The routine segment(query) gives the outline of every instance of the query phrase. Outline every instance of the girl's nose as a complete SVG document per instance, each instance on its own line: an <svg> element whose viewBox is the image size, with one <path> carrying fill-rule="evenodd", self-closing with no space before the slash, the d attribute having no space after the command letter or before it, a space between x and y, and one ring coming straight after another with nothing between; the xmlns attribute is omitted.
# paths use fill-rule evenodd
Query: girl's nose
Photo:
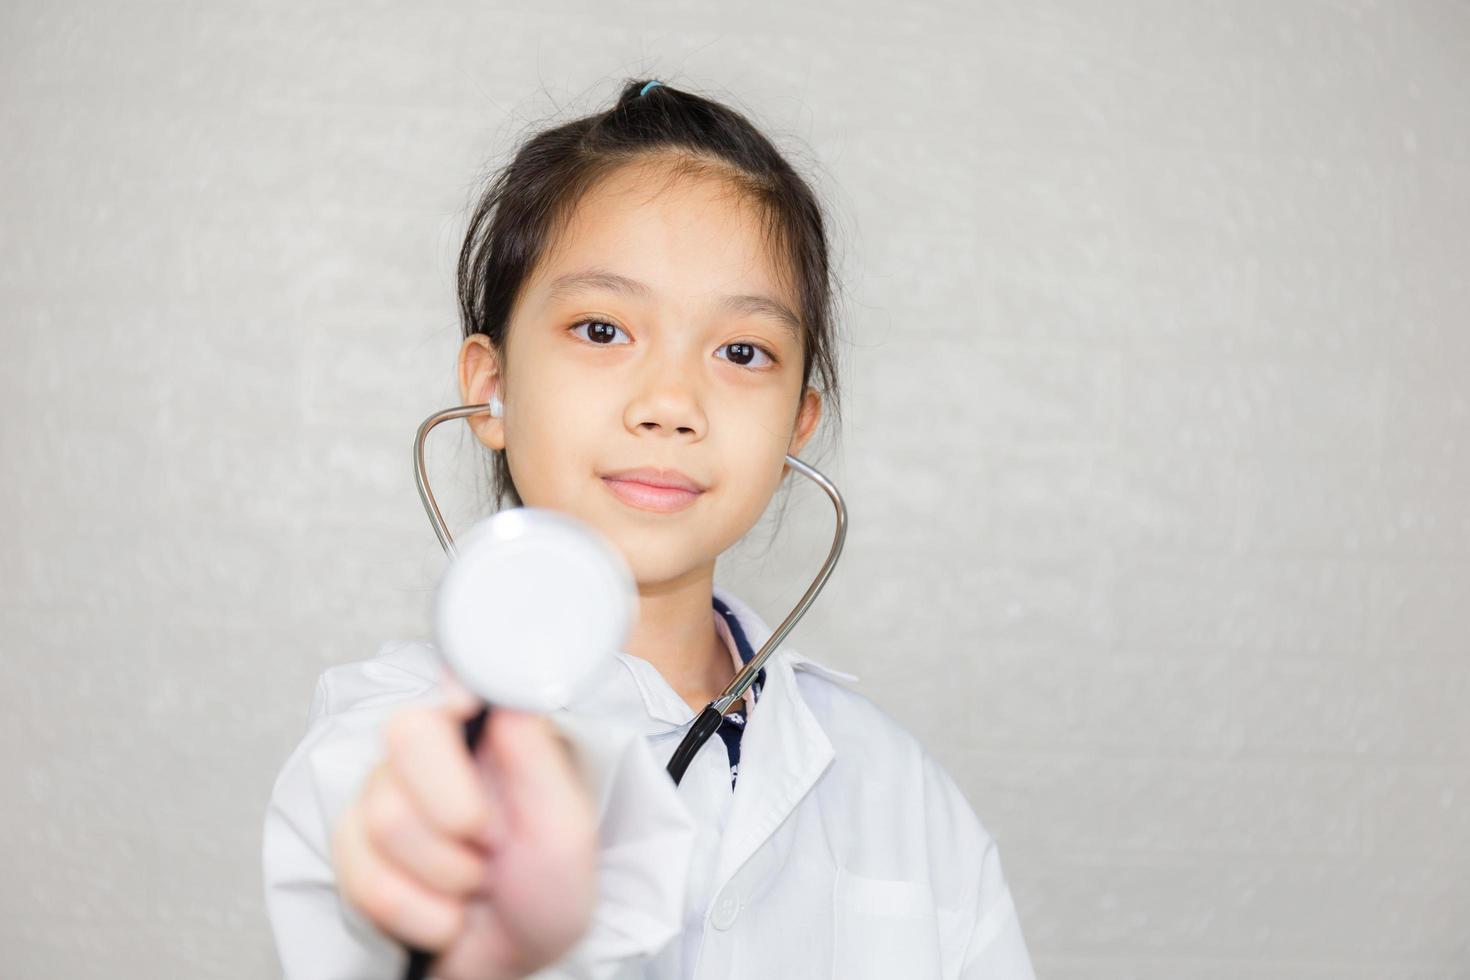
<svg viewBox="0 0 1470 980"><path fill-rule="evenodd" d="M649 377L637 395L630 400L625 410L625 421L631 431L655 431L671 434L682 434L702 439L708 424L696 386L692 381L688 367L659 371L657 377Z"/></svg>

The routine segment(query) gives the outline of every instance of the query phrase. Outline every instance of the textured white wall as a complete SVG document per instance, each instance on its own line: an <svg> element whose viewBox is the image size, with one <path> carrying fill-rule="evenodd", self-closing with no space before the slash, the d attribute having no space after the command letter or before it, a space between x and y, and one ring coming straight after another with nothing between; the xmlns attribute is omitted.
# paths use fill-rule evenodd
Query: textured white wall
<svg viewBox="0 0 1470 980"><path fill-rule="evenodd" d="M277 970L260 902L259 825L271 779L300 734L317 672L425 630L424 608L442 561L412 487L409 446L420 418L454 400L452 267L475 174L532 122L605 105L624 76L653 75L738 101L795 151L831 203L846 276L850 417L842 450L820 460L847 493L853 521L842 565L791 643L863 677L858 687L914 729L956 775L999 843L1039 971L1046 977L1470 977L1470 325L1470 8L1462 3L1191 2L743 5L726 9L616 3L89 4L52 2L0 11L0 393L3 669L0 936L8 977L261 977ZM784 614L825 552L829 513L799 486L781 539L744 548L721 575L771 617ZM466 438L439 436L436 473L466 501L476 485Z"/></svg>

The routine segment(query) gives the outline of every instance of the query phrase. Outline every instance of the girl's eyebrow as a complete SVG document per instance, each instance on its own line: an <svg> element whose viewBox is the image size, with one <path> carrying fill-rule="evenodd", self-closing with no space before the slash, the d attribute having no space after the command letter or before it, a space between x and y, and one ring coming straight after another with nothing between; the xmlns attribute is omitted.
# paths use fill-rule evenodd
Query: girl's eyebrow
<svg viewBox="0 0 1470 980"><path fill-rule="evenodd" d="M548 288L548 298L554 300L571 296L585 291L603 290L645 299L651 298L654 290L645 283L607 270L594 268L586 271L562 274L551 281ZM779 323L795 342L800 340L800 319L784 304L768 296L744 294L722 296L715 307L726 312L767 317Z"/></svg>

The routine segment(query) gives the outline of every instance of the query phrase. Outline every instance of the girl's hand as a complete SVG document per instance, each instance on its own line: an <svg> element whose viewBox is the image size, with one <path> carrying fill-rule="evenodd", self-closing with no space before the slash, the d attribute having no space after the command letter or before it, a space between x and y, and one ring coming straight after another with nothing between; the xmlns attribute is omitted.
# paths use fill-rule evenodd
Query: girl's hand
<svg viewBox="0 0 1470 980"><path fill-rule="evenodd" d="M447 680L448 700L444 706L403 709L387 726L384 758L370 773L357 800L344 813L332 833L332 850L340 892L382 931L410 945L439 953L430 972L443 980L494 980L525 976L562 957L587 930L597 893L598 827L590 792L564 742L546 717L494 706L474 758L465 747L462 724L480 705L455 681Z"/></svg>

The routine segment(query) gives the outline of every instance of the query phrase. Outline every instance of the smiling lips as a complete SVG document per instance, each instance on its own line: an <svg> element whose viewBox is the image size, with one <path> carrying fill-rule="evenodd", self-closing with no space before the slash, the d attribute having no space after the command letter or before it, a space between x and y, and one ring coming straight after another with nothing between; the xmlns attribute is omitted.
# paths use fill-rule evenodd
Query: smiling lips
<svg viewBox="0 0 1470 980"><path fill-rule="evenodd" d="M648 468L644 467L602 475L603 481L612 493L628 505L645 510L664 513L672 513L686 508L706 489L679 470Z"/></svg>

